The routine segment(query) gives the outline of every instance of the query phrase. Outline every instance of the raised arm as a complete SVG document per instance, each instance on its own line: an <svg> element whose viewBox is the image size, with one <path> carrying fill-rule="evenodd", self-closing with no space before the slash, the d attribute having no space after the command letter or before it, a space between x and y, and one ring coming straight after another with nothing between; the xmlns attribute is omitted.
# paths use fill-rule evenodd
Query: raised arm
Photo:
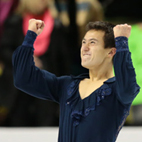
<svg viewBox="0 0 142 142"><path fill-rule="evenodd" d="M64 86L65 77L58 77L58 79L55 75L44 70L42 70L35 66L34 60L33 57L33 50L34 52L33 44L35 40L37 35L39 35L42 31L44 27L44 22L39 20L38 20L33 19L29 21L29 29L22 45L17 48L13 55L12 61L13 65L14 81L14 85L19 89L33 96L41 99L45 99L52 100L58 102L60 102L61 95L61 91Z"/></svg>
<svg viewBox="0 0 142 142"><path fill-rule="evenodd" d="M130 35L131 30L131 26L126 24L122 25L118 25L114 27L114 32L116 48L117 49L116 53L114 57L114 68L116 79L116 87L118 94L118 98L123 104L127 104L132 103L133 100L138 93L140 88L137 84L136 81L136 77L135 70L132 63L131 57L131 53L129 52L128 43L128 39Z"/></svg>

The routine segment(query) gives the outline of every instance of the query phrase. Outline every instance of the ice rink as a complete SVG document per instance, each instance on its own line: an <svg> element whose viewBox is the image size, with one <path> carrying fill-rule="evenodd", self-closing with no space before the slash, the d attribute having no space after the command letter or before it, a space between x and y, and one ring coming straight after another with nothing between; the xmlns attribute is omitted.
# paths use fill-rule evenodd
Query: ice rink
<svg viewBox="0 0 142 142"><path fill-rule="evenodd" d="M0 127L0 142L57 142L58 134L58 128L50 127L38 127L32 128L8 128ZM142 142L142 127L123 127L123 128L119 134L118 138L116 142Z"/></svg>

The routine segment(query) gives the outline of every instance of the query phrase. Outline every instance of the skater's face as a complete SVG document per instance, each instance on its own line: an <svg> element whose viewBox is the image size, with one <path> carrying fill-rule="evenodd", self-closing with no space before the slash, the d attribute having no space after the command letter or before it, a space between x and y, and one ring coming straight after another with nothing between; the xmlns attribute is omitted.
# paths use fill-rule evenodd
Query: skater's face
<svg viewBox="0 0 142 142"><path fill-rule="evenodd" d="M108 60L110 56L109 55L110 50L111 52L111 48L103 48L105 47L104 40L104 31L98 30L89 30L85 35L82 41L81 52L81 65L86 68L89 69L93 69L98 67L107 62L105 61ZM112 61L112 58L111 59Z"/></svg>

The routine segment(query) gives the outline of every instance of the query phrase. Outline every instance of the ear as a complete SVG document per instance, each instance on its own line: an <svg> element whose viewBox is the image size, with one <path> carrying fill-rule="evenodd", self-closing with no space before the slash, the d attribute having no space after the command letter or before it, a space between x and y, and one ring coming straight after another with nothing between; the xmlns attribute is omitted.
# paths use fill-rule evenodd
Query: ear
<svg viewBox="0 0 142 142"><path fill-rule="evenodd" d="M108 57L113 57L116 53L116 49L117 48L114 47L110 48L108 55Z"/></svg>

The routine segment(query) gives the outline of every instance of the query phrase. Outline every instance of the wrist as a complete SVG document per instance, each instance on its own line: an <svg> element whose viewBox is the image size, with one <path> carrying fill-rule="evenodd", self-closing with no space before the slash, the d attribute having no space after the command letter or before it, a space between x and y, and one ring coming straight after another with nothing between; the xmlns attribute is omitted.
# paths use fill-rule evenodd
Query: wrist
<svg viewBox="0 0 142 142"><path fill-rule="evenodd" d="M37 34L34 32L30 30L28 30L26 36L25 37L22 45L27 46L33 47L34 41L36 40Z"/></svg>
<svg viewBox="0 0 142 142"><path fill-rule="evenodd" d="M128 38L124 36L119 36L115 38L115 44L117 51L117 52L122 51L129 50L128 47Z"/></svg>

